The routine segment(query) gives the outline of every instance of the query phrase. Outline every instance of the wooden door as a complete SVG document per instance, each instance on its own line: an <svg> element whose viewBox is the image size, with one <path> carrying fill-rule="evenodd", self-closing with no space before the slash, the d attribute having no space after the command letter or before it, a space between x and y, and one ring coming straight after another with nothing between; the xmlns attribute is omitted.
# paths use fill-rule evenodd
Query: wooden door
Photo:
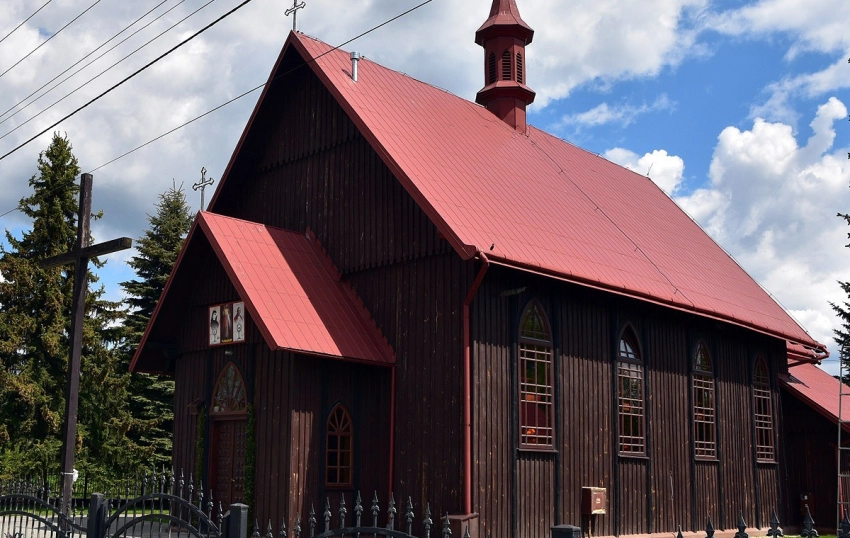
<svg viewBox="0 0 850 538"><path fill-rule="evenodd" d="M213 452L211 461L213 468L211 474L214 500L222 503L222 507L226 510L231 503L242 503L244 499L246 430L247 420L243 417L229 417L213 421Z"/></svg>
<svg viewBox="0 0 850 538"><path fill-rule="evenodd" d="M231 504L244 502L245 488L245 460L246 450L247 404L245 385L241 374L235 364L228 363L220 375L215 387L211 411L212 429L209 466L212 493L214 503L220 502L225 511Z"/></svg>

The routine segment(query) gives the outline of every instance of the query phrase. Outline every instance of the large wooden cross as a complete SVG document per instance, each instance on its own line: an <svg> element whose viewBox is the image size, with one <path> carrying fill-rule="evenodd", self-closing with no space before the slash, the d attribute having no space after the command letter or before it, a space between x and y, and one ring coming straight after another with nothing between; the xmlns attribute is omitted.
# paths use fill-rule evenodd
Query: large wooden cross
<svg viewBox="0 0 850 538"><path fill-rule="evenodd" d="M77 237L75 249L71 252L47 258L40 263L41 268L48 268L75 263L71 328L71 335L66 393L66 407L63 438L62 473L63 480L62 501L62 513L68 515L72 490L76 433L83 326L87 285L87 270L89 258L131 248L132 239L125 237L89 246L90 238L90 226L92 179L92 174L82 174L81 179Z"/></svg>

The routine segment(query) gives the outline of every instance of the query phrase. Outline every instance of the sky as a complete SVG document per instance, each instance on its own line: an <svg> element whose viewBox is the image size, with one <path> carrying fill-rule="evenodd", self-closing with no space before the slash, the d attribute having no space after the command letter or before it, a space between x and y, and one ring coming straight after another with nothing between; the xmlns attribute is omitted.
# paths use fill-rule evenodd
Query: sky
<svg viewBox="0 0 850 538"><path fill-rule="evenodd" d="M815 339L828 345L833 356L822 364L830 373L839 370L832 331L840 325L829 304L847 301L837 281L850 281L850 226L836 214L850 211L850 11L845 0L517 0L522 17L536 32L526 52L527 83L538 95L528 114L529 123L653 179L754 277ZM194 212L200 209L200 193L192 190L203 166L216 183L204 193L208 203L260 94L257 90L151 143L156 138L264 83L292 26L289 0L250 0L243 6L145 71L0 161L0 215L14 208L28 190L40 152L48 146L53 130L69 136L82 169L94 173L93 209L105 212L93 225L95 240L142 236L159 196L174 183L184 189ZM49 0L2 0L0 12L0 155L6 154L234 8L245 0ZM474 43L474 32L488 16L491 0L435 0L343 47L472 101L483 84L483 50ZM336 46L420 4L423 0L307 0L297 15L298 30ZM122 298L119 282L136 277L126 263L133 250L110 255L99 273L109 299ZM17 234L30 225L20 212L14 211L0 218L0 226ZM13 29L44 5L41 10L12 34Z"/></svg>

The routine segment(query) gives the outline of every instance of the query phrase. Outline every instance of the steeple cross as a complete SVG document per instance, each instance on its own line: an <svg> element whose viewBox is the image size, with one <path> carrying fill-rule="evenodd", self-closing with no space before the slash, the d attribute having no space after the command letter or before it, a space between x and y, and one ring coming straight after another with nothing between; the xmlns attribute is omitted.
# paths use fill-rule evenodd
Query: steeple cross
<svg viewBox="0 0 850 538"><path fill-rule="evenodd" d="M201 179L191 187L197 192L200 188L201 194L201 211L205 210L204 199L204 191L206 186L211 186L214 182L213 178L206 179L206 171L205 167L202 167L201 172Z"/></svg>
<svg viewBox="0 0 850 538"><path fill-rule="evenodd" d="M40 262L41 268L49 268L74 263L73 301L70 336L70 344L66 393L66 407L63 437L62 472L63 477L62 512L67 516L71 497L76 439L76 433L83 327L85 312L85 299L87 288L87 267L89 258L131 248L132 239L125 237L89 246L90 238L90 230L92 174L82 174L81 178L77 236L75 247L73 251L48 258Z"/></svg>
<svg viewBox="0 0 850 538"><path fill-rule="evenodd" d="M293 0L293 6L285 11L285 16L289 16L291 14L293 17L293 31L296 31L296 21L297 11L306 7L306 3L304 1L298 2L298 0Z"/></svg>

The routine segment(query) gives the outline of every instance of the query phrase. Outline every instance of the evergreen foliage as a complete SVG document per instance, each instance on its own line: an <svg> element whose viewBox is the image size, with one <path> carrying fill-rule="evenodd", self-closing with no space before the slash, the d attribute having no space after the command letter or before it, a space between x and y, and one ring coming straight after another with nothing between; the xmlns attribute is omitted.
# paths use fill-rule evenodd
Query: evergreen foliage
<svg viewBox="0 0 850 538"><path fill-rule="evenodd" d="M33 474L43 477L59 471L62 429L64 414L74 270L73 265L42 270L38 264L40 260L73 250L76 241L79 186L75 183L80 170L68 138L55 133L50 145L38 158L38 173L28 181L33 193L19 202L19 210L32 220L32 228L19 236L6 230L6 246L0 245L0 376L0 474ZM90 270L83 336L80 395L78 414L76 468L97 474L121 472L138 462L138 450L124 436L134 425L126 405L129 375L122 368L118 347L123 337L119 322L125 316L119 304L103 300L103 288L91 290L98 278ZM96 260L91 261L95 268L100 266Z"/></svg>
<svg viewBox="0 0 850 538"><path fill-rule="evenodd" d="M835 341L838 346L840 360L844 363L843 365L846 372L850 371L850 282L843 282L839 281L839 284L846 295L849 299L839 304L830 303L831 306L841 320L841 328L835 330ZM847 224L850 225L850 214L845 214L839 213L837 216L844 219ZM850 382L850 374L845 374L844 383ZM848 233L848 239L850 239L850 233ZM850 249L850 244L846 245Z"/></svg>
<svg viewBox="0 0 850 538"><path fill-rule="evenodd" d="M128 262L137 274L138 279L120 283L127 295L126 302L132 308L126 320L127 337L125 350L128 362L135 352L158 301L184 242L193 219L182 188L173 184L171 188L160 195L155 214L148 217L149 227L136 242L138 254ZM154 462L168 464L171 458L174 384L173 379L144 374L133 374L131 381L131 408L133 416L141 421L136 443L149 447L149 454Z"/></svg>

